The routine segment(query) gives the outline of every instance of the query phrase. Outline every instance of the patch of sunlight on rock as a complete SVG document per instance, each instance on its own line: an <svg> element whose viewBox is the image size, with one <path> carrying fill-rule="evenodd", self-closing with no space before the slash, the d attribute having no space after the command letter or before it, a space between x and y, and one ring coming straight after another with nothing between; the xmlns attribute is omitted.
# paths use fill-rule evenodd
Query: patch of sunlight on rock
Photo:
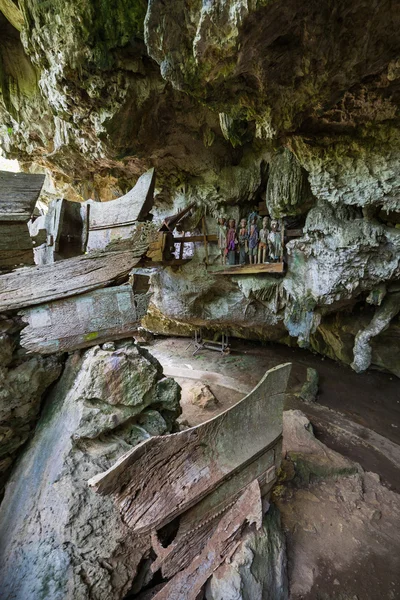
<svg viewBox="0 0 400 600"><path fill-rule="evenodd" d="M19 164L17 160L11 160L4 158L0 153L0 170L7 171L16 172L20 172L20 169Z"/></svg>

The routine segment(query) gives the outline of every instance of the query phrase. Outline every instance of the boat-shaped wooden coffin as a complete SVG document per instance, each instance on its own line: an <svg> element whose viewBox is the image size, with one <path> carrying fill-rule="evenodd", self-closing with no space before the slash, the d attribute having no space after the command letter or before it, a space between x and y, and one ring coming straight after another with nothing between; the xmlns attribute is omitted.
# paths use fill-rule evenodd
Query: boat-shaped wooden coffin
<svg viewBox="0 0 400 600"><path fill-rule="evenodd" d="M221 514L254 480L258 480L262 493L266 493L273 486L281 460L282 417L284 397L291 368L291 364L284 364L268 371L254 389L238 403L216 417L197 426L175 434L154 437L141 443L119 459L116 464L107 471L92 478L88 483L98 493L113 496L119 507L123 521L137 533L146 533L159 529L183 513L181 520L181 528L186 529L186 534Z"/></svg>

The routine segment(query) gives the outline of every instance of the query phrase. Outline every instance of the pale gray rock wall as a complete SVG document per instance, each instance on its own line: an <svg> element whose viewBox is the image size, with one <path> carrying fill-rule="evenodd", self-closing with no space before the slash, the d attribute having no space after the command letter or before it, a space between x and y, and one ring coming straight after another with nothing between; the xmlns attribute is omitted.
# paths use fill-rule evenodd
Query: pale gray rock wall
<svg viewBox="0 0 400 600"><path fill-rule="evenodd" d="M3 492L4 484L21 447L27 440L33 431L40 411L42 397L47 388L58 378L62 370L62 361L54 357L30 356L18 350L18 338L20 326L15 320L0 316L0 497Z"/></svg>
<svg viewBox="0 0 400 600"><path fill-rule="evenodd" d="M130 590L141 559L149 550L149 539L133 537L129 530L121 521L118 510L112 500L98 496L88 488L87 479L107 469L126 451L155 432L160 433L170 430L179 411L180 388L174 381L162 378L160 364L142 355L132 343L122 344L114 351L106 351L97 346L81 354L77 353L69 358L63 375L47 400L34 436L25 449L9 480L0 510L0 578L2 585L2 598L18 600L86 600L104 600L121 599Z"/></svg>

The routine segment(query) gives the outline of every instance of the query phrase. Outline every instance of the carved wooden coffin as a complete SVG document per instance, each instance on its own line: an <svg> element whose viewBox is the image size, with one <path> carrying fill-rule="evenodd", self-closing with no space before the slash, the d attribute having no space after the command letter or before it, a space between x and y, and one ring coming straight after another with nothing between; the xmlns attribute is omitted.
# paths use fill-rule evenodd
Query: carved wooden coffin
<svg viewBox="0 0 400 600"><path fill-rule="evenodd" d="M219 565L232 556L240 543L241 534L245 526L253 524L259 529L262 523L262 506L260 490L257 480L248 485L238 498L221 518L203 548L184 569L179 571L160 591L153 596L153 600L197 600L203 586Z"/></svg>
<svg viewBox="0 0 400 600"><path fill-rule="evenodd" d="M149 298L147 294L134 296L131 285L123 285L93 291L79 296L58 300L21 311L22 320L28 324L21 333L21 346L29 351L44 354L60 352L68 352L102 342L128 337L136 331L141 318L146 314Z"/></svg>
<svg viewBox="0 0 400 600"><path fill-rule="evenodd" d="M40 265L51 264L58 260L74 257L84 253L86 243L87 233L84 229L85 220L87 211L86 205L78 202L73 202L63 199L58 199L50 203L47 214L39 217L29 224L29 229L34 247L35 264Z"/></svg>
<svg viewBox="0 0 400 600"><path fill-rule="evenodd" d="M22 264L34 264L33 255L33 247L27 224L32 214L46 176L36 174L14 173L0 171L0 268L10 268Z"/></svg>
<svg viewBox="0 0 400 600"><path fill-rule="evenodd" d="M85 203L88 208L88 228L87 251L96 250L106 248L113 242L130 238L135 227L136 221L143 221L148 215L153 205L154 199L155 175L154 169L150 169L140 177L132 190L118 199L107 202L99 202L89 201Z"/></svg>
<svg viewBox="0 0 400 600"><path fill-rule="evenodd" d="M282 416L284 395L291 368L290 363L269 370L255 389L236 405L214 418L198 426L179 433L147 440L119 459L115 465L106 472L91 479L88 484L101 494L111 494L118 505L124 522L137 533L145 533L162 527L212 494L217 494L214 498L205 502L198 515L194 514L190 521L202 523L207 519L206 515L218 514L226 508L226 503L235 499L238 493L256 478L261 486L272 485L275 478L275 469L280 463L280 443L282 432Z"/></svg>
<svg viewBox="0 0 400 600"><path fill-rule="evenodd" d="M104 287L127 278L130 271L140 260L147 247L139 244L133 250L93 253L42 266L25 267L0 276L0 312L19 309L85 293L92 290Z"/></svg>

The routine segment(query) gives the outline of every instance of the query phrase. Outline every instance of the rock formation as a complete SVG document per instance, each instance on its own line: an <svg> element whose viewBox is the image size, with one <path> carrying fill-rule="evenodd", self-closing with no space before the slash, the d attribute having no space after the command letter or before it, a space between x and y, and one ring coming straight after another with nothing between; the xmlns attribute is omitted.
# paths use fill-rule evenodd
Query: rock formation
<svg viewBox="0 0 400 600"><path fill-rule="evenodd" d="M297 220L304 228L302 237L287 243L287 272L282 281L273 276L221 280L206 273L201 252L195 267L158 274L152 278L154 297L150 321L153 331L182 331L202 323L246 337L299 343L354 365L359 370L371 365L399 374L399 356L385 356L386 338L398 339L398 315L391 318L384 333L374 326L365 335L371 339L371 357L366 360L362 332L369 323L360 313L369 309L368 299L384 284L388 290L399 277L399 183L398 160L399 134L399 13L388 0L374 9L359 0L340 1L329 7L318 2L241 0L195 4L182 0L167 8L161 0L118 1L112 10L85 0L70 8L55 0L45 3L20 0L19 6L4 0L0 14L1 42L0 114L3 150L10 156L18 156L27 169L48 168L61 193L73 199L110 199L125 191L148 166L157 167L156 214L162 215L196 202L199 213L217 214L249 209L264 200L272 216ZM360 327L350 332L331 324L343 322L352 310ZM197 227L192 219L187 229Z"/></svg>
<svg viewBox="0 0 400 600"><path fill-rule="evenodd" d="M26 355L18 346L18 340L21 327L17 320L0 315L0 448L0 496L2 496L5 482L20 448L26 442L33 431L39 414L43 394L59 376L62 370L62 361L54 356L47 357Z"/></svg>
<svg viewBox="0 0 400 600"><path fill-rule="evenodd" d="M119 343L117 350L105 350L97 346L81 354L76 353L68 359L63 375L47 399L34 435L24 450L7 486L4 500L0 508L0 578L2 582L2 597L66 599L120 599L130 591L135 576L150 552L149 537L133 538L111 500L98 497L88 489L87 480L101 470L107 469L122 454L144 439L173 430L176 418L180 413L180 388L173 380L162 377L162 369L155 359L131 343ZM37 372L36 379L41 377L37 359L33 359Z"/></svg>

